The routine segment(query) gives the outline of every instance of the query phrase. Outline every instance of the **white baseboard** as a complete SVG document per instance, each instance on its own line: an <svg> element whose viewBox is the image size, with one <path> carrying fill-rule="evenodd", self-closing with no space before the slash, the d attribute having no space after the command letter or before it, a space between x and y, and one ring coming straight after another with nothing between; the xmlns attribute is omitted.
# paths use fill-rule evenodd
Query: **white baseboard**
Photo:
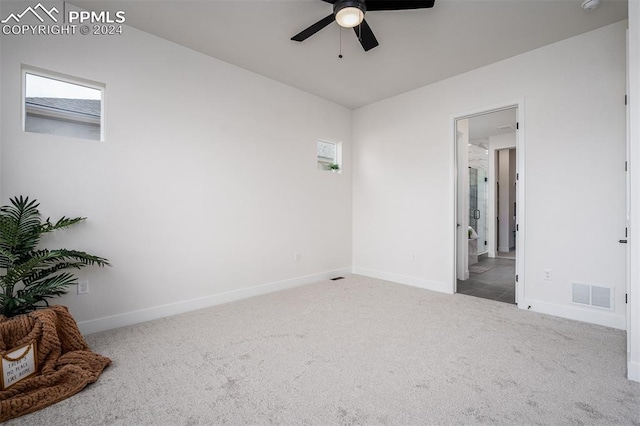
<svg viewBox="0 0 640 426"><path fill-rule="evenodd" d="M353 267L353 273L356 274L378 279L384 280L406 285L449 294L453 294L453 290L450 285L440 282L432 281L414 277L379 271L358 267Z"/></svg>
<svg viewBox="0 0 640 426"><path fill-rule="evenodd" d="M628 375L627 377L628 379L633 381L640 382L640 363L630 362L628 362L628 372L627 370Z"/></svg>
<svg viewBox="0 0 640 426"><path fill-rule="evenodd" d="M351 267L347 267L323 272L276 282L268 283L248 288L230 291L226 292L149 308L80 322L78 323L81 333L85 335L157 319L231 302L256 296L283 290L351 273Z"/></svg>
<svg viewBox="0 0 640 426"><path fill-rule="evenodd" d="M523 309L569 319L590 323L622 330L626 330L626 319L624 315L615 315L609 312L572 306L562 305L525 298L518 302L518 307Z"/></svg>

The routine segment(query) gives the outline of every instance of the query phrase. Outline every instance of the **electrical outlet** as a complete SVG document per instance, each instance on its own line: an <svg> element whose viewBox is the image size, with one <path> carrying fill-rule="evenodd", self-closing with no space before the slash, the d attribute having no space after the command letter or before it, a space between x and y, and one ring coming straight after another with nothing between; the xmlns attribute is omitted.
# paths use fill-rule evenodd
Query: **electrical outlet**
<svg viewBox="0 0 640 426"><path fill-rule="evenodd" d="M545 269L544 272L544 280L548 281L552 281L552 271L549 269Z"/></svg>
<svg viewBox="0 0 640 426"><path fill-rule="evenodd" d="M301 258L301 254L299 253L295 253L294 256L294 260L295 262L299 262Z"/></svg>
<svg viewBox="0 0 640 426"><path fill-rule="evenodd" d="M79 281L77 287L77 294L79 295L88 294L89 292L89 282L87 281Z"/></svg>

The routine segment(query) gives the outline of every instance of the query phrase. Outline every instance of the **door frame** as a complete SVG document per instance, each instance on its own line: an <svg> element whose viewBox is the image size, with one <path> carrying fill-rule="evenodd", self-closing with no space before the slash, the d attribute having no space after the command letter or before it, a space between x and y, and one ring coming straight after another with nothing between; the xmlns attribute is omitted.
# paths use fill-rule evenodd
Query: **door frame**
<svg viewBox="0 0 640 426"><path fill-rule="evenodd" d="M489 194L489 208L487 214L491 213L492 219L492 232L490 233L489 256L494 258L498 257L500 242L500 233L499 218L500 214L499 207L500 195L499 180L500 182L499 174L500 170L498 158L500 152L505 151L516 150L517 156L517 147L514 140L513 144L507 143L489 148L489 169L493 171L493 175L489 180L490 187ZM510 206L508 211L511 211ZM517 138L517 132L515 132Z"/></svg>
<svg viewBox="0 0 640 426"><path fill-rule="evenodd" d="M632 218L631 204L633 195L631 191L632 185L632 177L630 172L632 147L631 134L630 93L630 71L629 30L627 27L625 40L626 44L626 65L625 110L626 135L625 156L625 199L626 203L625 208L625 240L627 240L625 258L626 264L625 290L627 299L632 293L632 257L630 240L631 236L630 232L633 230L631 222ZM626 304L626 322L625 326L626 334L626 348L628 365L630 365L632 356L631 350L633 342L632 341L632 313L631 309L633 302ZM638 374L637 381L640 381L640 374Z"/></svg>
<svg viewBox="0 0 640 426"><path fill-rule="evenodd" d="M453 262L451 286L451 293L457 293L458 243L459 230L458 223L458 147L457 120L466 119L476 116L512 108L517 108L516 150L517 162L517 192L516 196L517 210L516 267L516 303L519 308L524 308L525 292L525 236L526 232L525 219L525 184L526 180L525 167L525 137L526 131L525 118L525 103L524 98L498 103L461 112L450 116L450 151L452 160L451 175L452 186L450 189L454 208L450 226L451 238L453 242Z"/></svg>

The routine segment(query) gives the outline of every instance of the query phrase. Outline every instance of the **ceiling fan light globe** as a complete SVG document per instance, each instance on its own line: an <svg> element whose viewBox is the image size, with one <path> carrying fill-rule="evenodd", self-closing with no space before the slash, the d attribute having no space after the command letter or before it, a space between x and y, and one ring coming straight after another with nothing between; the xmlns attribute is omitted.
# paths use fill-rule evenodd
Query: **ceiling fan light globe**
<svg viewBox="0 0 640 426"><path fill-rule="evenodd" d="M364 17L364 12L360 9L356 7L345 7L335 12L335 18L338 24L342 27L348 28L352 28L357 26L363 21Z"/></svg>

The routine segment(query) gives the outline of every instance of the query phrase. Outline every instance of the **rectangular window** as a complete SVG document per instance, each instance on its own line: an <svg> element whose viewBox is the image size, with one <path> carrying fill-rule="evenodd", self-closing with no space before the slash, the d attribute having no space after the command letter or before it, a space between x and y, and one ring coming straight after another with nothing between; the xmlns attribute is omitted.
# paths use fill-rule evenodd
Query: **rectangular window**
<svg viewBox="0 0 640 426"><path fill-rule="evenodd" d="M24 92L23 103L24 131L94 140L104 140L103 111L104 85L72 77L28 69L23 69L23 76Z"/></svg>
<svg viewBox="0 0 640 426"><path fill-rule="evenodd" d="M319 170L329 170L337 173L341 171L342 167L341 160L341 143L331 142L321 140L317 140L317 166Z"/></svg>

